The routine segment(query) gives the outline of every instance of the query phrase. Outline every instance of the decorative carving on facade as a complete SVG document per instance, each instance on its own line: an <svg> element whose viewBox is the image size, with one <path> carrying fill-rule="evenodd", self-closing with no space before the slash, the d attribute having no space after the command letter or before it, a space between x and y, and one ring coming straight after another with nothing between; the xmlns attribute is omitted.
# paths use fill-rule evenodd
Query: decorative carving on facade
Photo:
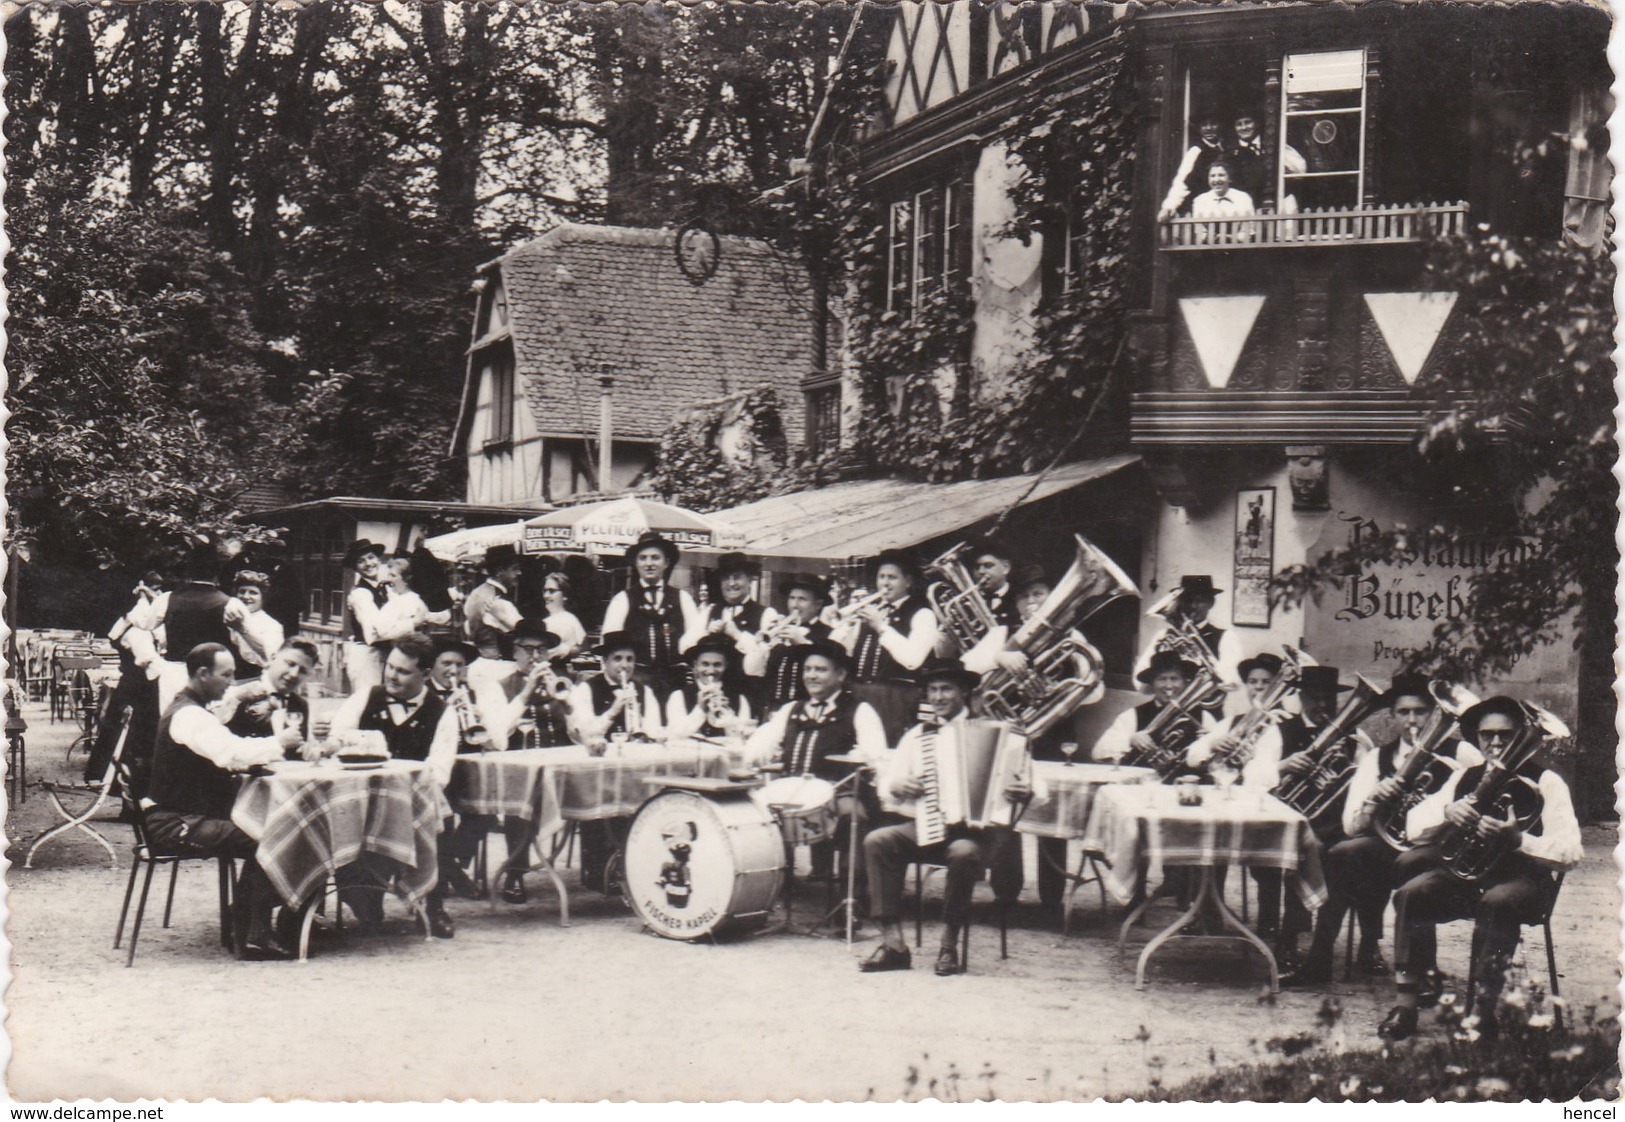
<svg viewBox="0 0 1625 1122"><path fill-rule="evenodd" d="M1285 449L1288 462L1288 477L1294 512L1322 512L1330 509L1329 480L1325 447L1320 445L1288 445Z"/></svg>

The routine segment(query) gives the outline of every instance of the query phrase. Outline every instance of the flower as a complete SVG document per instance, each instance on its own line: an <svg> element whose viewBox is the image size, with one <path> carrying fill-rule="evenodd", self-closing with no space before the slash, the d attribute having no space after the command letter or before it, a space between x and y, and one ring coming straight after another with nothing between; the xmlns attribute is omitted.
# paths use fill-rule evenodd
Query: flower
<svg viewBox="0 0 1625 1122"><path fill-rule="evenodd" d="M1528 1028L1536 1029L1550 1029L1555 1023L1555 1015L1549 1012L1543 1012L1530 1015L1527 1021Z"/></svg>
<svg viewBox="0 0 1625 1122"><path fill-rule="evenodd" d="M1357 1072L1344 1078L1339 1085L1339 1094L1346 1099L1359 1091L1363 1083L1362 1078Z"/></svg>
<svg viewBox="0 0 1625 1122"><path fill-rule="evenodd" d="M1528 1003L1528 996L1522 988L1514 988L1506 993L1503 997L1504 1002L1508 1007L1516 1009L1524 1008Z"/></svg>
<svg viewBox="0 0 1625 1122"><path fill-rule="evenodd" d="M1438 999L1438 1005L1442 1008L1449 1008L1454 1006L1458 999L1457 995L1453 992L1443 992Z"/></svg>
<svg viewBox="0 0 1625 1122"><path fill-rule="evenodd" d="M1456 1075L1465 1074L1466 1068L1460 1065L1454 1064L1448 1064L1444 1069L1447 1074Z"/></svg>
<svg viewBox="0 0 1625 1122"><path fill-rule="evenodd" d="M1494 1095L1508 1093L1511 1089L1511 1085L1507 1080L1493 1076L1480 1077L1476 1086L1476 1090L1480 1096L1488 1098Z"/></svg>

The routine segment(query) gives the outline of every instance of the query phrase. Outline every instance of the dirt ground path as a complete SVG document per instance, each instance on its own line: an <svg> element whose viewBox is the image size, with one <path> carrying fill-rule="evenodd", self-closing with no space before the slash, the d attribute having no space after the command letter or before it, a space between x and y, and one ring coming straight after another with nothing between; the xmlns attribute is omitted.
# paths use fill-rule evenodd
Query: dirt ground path
<svg viewBox="0 0 1625 1122"><path fill-rule="evenodd" d="M274 1098L642 1100L891 1099L907 1093L911 1065L927 1080L958 1071L966 1098L989 1085L1001 1099L1075 1099L1136 1093L1148 1084L1147 1058L1160 1057L1162 1080L1171 1085L1211 1067L1257 1059L1264 1040L1312 1027L1322 993L1283 993L1274 1005L1261 1001L1262 969L1236 949L1173 948L1158 956L1146 991L1134 990L1132 962L1115 958L1116 908L1103 918L1097 896L1084 897L1068 938L1027 902L1015 915L1008 960L999 960L996 928L983 924L973 932L969 975L941 980L931 974L933 924L911 972L862 977L854 962L874 944L776 935L715 946L669 942L640 932L627 913L582 891L573 896L571 929L557 926L554 902L539 891L521 908L452 900L456 940L425 942L401 921L382 939L322 936L309 963L235 963L217 946L213 875L205 865L183 868L171 929L157 927L162 901L152 904L134 969L110 946L129 863L127 827L102 826L120 851L120 869L83 836L48 846L30 871L14 850L8 879L13 981L5 996L14 1057L6 1079L15 1098ZM1587 830L1587 860L1568 880L1554 925L1564 991L1579 1005L1617 1001L1620 905L1609 830ZM1352 1043L1368 1037L1390 1002L1388 986L1336 985ZM62 774L67 732L31 711L30 775ZM7 821L8 842L29 838L54 819L44 795L35 792ZM1468 961L1465 924L1442 931L1441 963L1459 973ZM1530 959L1536 978L1545 977L1538 936Z"/></svg>

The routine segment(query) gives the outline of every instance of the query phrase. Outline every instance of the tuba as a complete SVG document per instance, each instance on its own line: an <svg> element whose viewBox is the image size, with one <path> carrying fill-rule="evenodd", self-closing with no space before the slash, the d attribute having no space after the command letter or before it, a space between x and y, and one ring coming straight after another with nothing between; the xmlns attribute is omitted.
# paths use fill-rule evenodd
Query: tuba
<svg viewBox="0 0 1625 1122"><path fill-rule="evenodd" d="M954 546L926 567L926 574L942 577L927 588L927 598L942 624L949 632L963 653L968 651L983 639L998 623L983 595L981 586L959 558L966 546L962 543Z"/></svg>
<svg viewBox="0 0 1625 1122"><path fill-rule="evenodd" d="M1169 628L1157 641L1157 650L1171 650L1206 671L1207 690L1196 704L1197 708L1218 710L1223 707L1227 694L1239 688L1239 684L1226 678L1219 668L1217 655L1208 645L1196 624L1185 617L1179 609L1181 590L1175 589L1155 604L1146 614L1164 619Z"/></svg>
<svg viewBox="0 0 1625 1122"><path fill-rule="evenodd" d="M1074 627L1121 597L1140 595L1136 586L1107 555L1079 535L1074 535L1076 550L1075 561L1032 616L1008 639L1005 649L1026 654L1029 666L1021 675L996 667L983 678L979 694L981 710L988 718L1010 723L1031 740L1074 711L1102 680L1104 669L1102 655Z"/></svg>
<svg viewBox="0 0 1625 1122"><path fill-rule="evenodd" d="M1125 766L1152 767L1163 781L1170 781L1185 768L1187 749L1202 733L1200 701L1214 685L1207 669L1199 667L1197 674L1179 695L1155 714L1143 732L1155 742L1156 747L1148 752L1131 748L1121 761Z"/></svg>
<svg viewBox="0 0 1625 1122"><path fill-rule="evenodd" d="M1406 822L1410 811L1441 788L1456 769L1456 760L1436 754L1439 748L1457 732L1457 723L1462 713L1481 699L1463 687L1435 681L1430 683L1429 690L1436 703L1435 713L1420 733L1416 747L1396 776L1403 788L1398 797L1380 806L1372 817L1372 829L1395 850L1407 850L1415 844L1408 838Z"/></svg>
<svg viewBox="0 0 1625 1122"><path fill-rule="evenodd" d="M1544 808L1537 784L1518 773L1523 766L1533 759L1547 739L1561 739L1571 735L1566 725L1552 713L1531 702L1519 702L1525 716L1525 725L1516 731L1502 753L1485 764L1483 777L1467 797L1482 816L1515 820L1519 830L1527 830L1538 821ZM1460 880L1471 882L1482 880L1516 846L1517 833L1483 836L1474 828L1458 828L1447 824L1437 839L1444 867Z"/></svg>
<svg viewBox="0 0 1625 1122"><path fill-rule="evenodd" d="M1285 777L1271 793L1308 819L1314 820L1331 808L1352 778L1357 760L1344 744L1362 722L1382 705L1383 692L1362 675L1356 674L1356 688L1330 722L1319 731L1302 753L1314 762L1306 772Z"/></svg>
<svg viewBox="0 0 1625 1122"><path fill-rule="evenodd" d="M1205 762L1208 769L1217 764L1242 768L1251 758L1257 741L1264 731L1274 723L1288 694L1296 689L1304 667L1318 665L1312 657L1290 644L1283 644L1283 667L1268 690L1241 718L1229 732L1236 742L1236 747L1227 751L1217 751Z"/></svg>

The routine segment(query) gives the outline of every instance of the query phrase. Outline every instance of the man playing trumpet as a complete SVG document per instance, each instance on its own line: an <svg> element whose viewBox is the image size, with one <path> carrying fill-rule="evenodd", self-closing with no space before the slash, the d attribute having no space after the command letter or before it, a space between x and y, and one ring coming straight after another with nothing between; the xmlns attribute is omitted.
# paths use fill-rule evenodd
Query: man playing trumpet
<svg viewBox="0 0 1625 1122"><path fill-rule="evenodd" d="M723 633L708 635L684 652L684 659L691 668L693 680L672 692L667 702L665 728L668 738L679 739L697 736L717 738L742 730L745 723L756 716L738 672L739 656L733 640Z"/></svg>
<svg viewBox="0 0 1625 1122"><path fill-rule="evenodd" d="M733 645L736 655L742 658L759 643L759 636L781 618L775 610L751 599L752 581L760 572L760 565L750 560L745 554L735 552L721 555L716 572L720 601L708 603L699 608L702 630L699 635L684 635L685 647L691 649L704 637L721 636ZM741 664L744 673L758 680L763 672L761 667L746 661Z"/></svg>
<svg viewBox="0 0 1625 1122"><path fill-rule="evenodd" d="M917 705L914 675L935 649L939 634L938 620L928 602L916 590L919 577L915 563L901 551L887 550L876 558L874 599L857 608L832 631L832 638L842 643L853 656L855 692L875 708L887 730L888 740L894 743L908 726Z"/></svg>
<svg viewBox="0 0 1625 1122"><path fill-rule="evenodd" d="M771 711L807 696L802 679L801 659L811 645L830 636L830 627L820 617L829 600L828 590L823 579L809 574L794 574L787 579L786 614L763 628L758 635L747 635L741 642L746 673L755 676L762 684L764 710Z"/></svg>

